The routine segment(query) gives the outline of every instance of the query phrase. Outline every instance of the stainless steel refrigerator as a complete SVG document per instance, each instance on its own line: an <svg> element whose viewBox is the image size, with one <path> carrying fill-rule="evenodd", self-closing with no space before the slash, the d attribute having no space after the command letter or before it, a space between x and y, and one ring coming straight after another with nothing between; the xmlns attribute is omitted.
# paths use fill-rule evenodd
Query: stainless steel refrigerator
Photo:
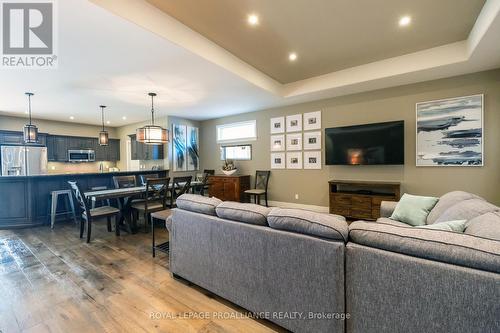
<svg viewBox="0 0 500 333"><path fill-rule="evenodd" d="M1 146L1 152L2 176L21 176L42 175L47 173L47 147L23 146Z"/></svg>

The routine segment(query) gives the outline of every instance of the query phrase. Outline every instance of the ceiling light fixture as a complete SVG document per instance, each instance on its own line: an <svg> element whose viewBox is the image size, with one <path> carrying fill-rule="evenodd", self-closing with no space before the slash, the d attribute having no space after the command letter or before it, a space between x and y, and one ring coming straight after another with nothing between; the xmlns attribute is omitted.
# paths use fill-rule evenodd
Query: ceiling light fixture
<svg viewBox="0 0 500 333"><path fill-rule="evenodd" d="M409 16L404 16L400 18L399 22L399 26L404 27L404 26L408 26L411 22L411 17Z"/></svg>
<svg viewBox="0 0 500 333"><path fill-rule="evenodd" d="M34 94L30 92L26 92L25 95L28 96L28 106L29 120L29 124L25 125L24 128L23 132L24 136L24 142L27 143L37 143L38 141L38 128L34 125L32 124L31 109L31 98Z"/></svg>
<svg viewBox="0 0 500 333"><path fill-rule="evenodd" d="M162 127L155 125L154 110L154 97L158 95L155 93L150 93L147 95L151 96L151 125L147 125L136 130L136 140L143 143L147 144L156 145L160 145L168 142L168 131Z"/></svg>
<svg viewBox="0 0 500 333"><path fill-rule="evenodd" d="M103 105L100 105L101 110L102 126L102 130L99 134L99 139L98 139L100 147L101 146L107 146L109 143L109 133L105 130L104 121L104 109L107 107Z"/></svg>
<svg viewBox="0 0 500 333"><path fill-rule="evenodd" d="M290 61L296 61L298 56L297 55L295 52L291 52L288 57Z"/></svg>
<svg viewBox="0 0 500 333"><path fill-rule="evenodd" d="M128 117L124 116L123 115L122 120L127 120L127 118Z"/></svg>
<svg viewBox="0 0 500 333"><path fill-rule="evenodd" d="M70 120L74 120L75 119L74 116L70 116L69 118Z"/></svg>
<svg viewBox="0 0 500 333"><path fill-rule="evenodd" d="M248 14L247 21L249 25L255 26L259 24L259 17L255 14L250 14L249 16Z"/></svg>

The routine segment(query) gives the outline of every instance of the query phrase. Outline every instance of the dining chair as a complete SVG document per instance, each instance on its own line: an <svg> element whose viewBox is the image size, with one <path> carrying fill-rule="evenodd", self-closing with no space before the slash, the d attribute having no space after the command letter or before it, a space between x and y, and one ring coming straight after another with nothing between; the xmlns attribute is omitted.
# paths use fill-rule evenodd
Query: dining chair
<svg viewBox="0 0 500 333"><path fill-rule="evenodd" d="M146 188L145 197L144 201L140 202L133 202L131 206L133 210L137 212L137 215L133 213L134 224L136 224L139 214L142 214L144 218L144 222L145 232L148 232L148 226L150 219L150 214L159 211L167 209L167 195L169 188L170 179L168 176L167 178L147 179L146 184Z"/></svg>
<svg viewBox="0 0 500 333"><path fill-rule="evenodd" d="M107 228L108 232L112 232L111 222L111 218L114 217L115 221L115 233L117 236L120 235L119 224L118 226L120 210L114 207L110 206L103 206L96 208L89 209L86 199L84 197L80 187L76 181L67 181L70 186L73 194L79 205L82 212L80 219L80 238L84 238L83 237L84 232L86 224L87 233L86 242L89 243L91 238L92 222L96 219L103 218L107 218Z"/></svg>
<svg viewBox="0 0 500 333"><path fill-rule="evenodd" d="M183 177L174 177L170 195L170 207L173 208L175 207L175 200L181 195L185 193L189 193L189 190L191 186L192 176L185 176Z"/></svg>
<svg viewBox="0 0 500 333"><path fill-rule="evenodd" d="M208 182L209 177L215 174L215 170L207 169L205 169L204 172L203 176L202 183L200 186L200 195L204 196L206 191L210 190L209 189L210 184Z"/></svg>
<svg viewBox="0 0 500 333"><path fill-rule="evenodd" d="M130 176L113 176L113 182L116 189L124 188L137 187L137 184L136 177L132 175Z"/></svg>
<svg viewBox="0 0 500 333"><path fill-rule="evenodd" d="M255 204L260 204L260 197L264 194L266 207L268 207L268 186L270 175L270 171L263 171L257 170L255 177L255 189L246 190L244 193L252 197L253 195Z"/></svg>
<svg viewBox="0 0 500 333"><path fill-rule="evenodd" d="M159 177L159 175L157 174L146 174L144 175L140 175L139 177L141 184L141 185L145 186L148 179L158 179Z"/></svg>

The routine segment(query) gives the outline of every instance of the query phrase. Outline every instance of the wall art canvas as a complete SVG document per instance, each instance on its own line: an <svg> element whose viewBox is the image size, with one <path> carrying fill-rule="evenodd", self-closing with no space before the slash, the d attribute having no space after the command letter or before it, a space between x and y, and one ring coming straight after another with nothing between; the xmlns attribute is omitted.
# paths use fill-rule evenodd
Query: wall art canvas
<svg viewBox="0 0 500 333"><path fill-rule="evenodd" d="M303 144L304 150L316 150L321 149L321 131L316 131L318 132L304 132L303 139Z"/></svg>
<svg viewBox="0 0 500 333"><path fill-rule="evenodd" d="M285 169L285 165L286 154L284 153L272 153L271 156L271 169Z"/></svg>
<svg viewBox="0 0 500 333"><path fill-rule="evenodd" d="M270 130L271 134L284 133L285 131L285 117L278 117L274 118L271 118L270 123Z"/></svg>
<svg viewBox="0 0 500 333"><path fill-rule="evenodd" d="M321 169L322 165L321 158L321 151L306 151L308 152L304 152L303 156L304 160L304 169Z"/></svg>
<svg viewBox="0 0 500 333"><path fill-rule="evenodd" d="M302 131L302 114L298 114L294 115L288 116L286 118L286 126L287 132L295 132Z"/></svg>
<svg viewBox="0 0 500 333"><path fill-rule="evenodd" d="M483 166L484 162L483 143L483 94L463 97L417 103L416 108L417 127L416 166Z"/></svg>
<svg viewBox="0 0 500 333"><path fill-rule="evenodd" d="M284 151L285 149L285 135L273 135L269 138L271 138L271 142L270 143L271 147L271 151Z"/></svg>
<svg viewBox="0 0 500 333"><path fill-rule="evenodd" d="M287 134L286 137L287 142L286 143L286 147L288 151L295 151L302 150L302 133L299 133L295 134Z"/></svg>
<svg viewBox="0 0 500 333"><path fill-rule="evenodd" d="M316 111L314 112L304 113L303 120L304 121L303 125L304 131L311 130L316 130L321 129L321 111Z"/></svg>
<svg viewBox="0 0 500 333"><path fill-rule="evenodd" d="M187 171L194 171L199 170L199 128L187 126L187 132L186 147L187 147L186 151Z"/></svg>
<svg viewBox="0 0 500 333"><path fill-rule="evenodd" d="M287 160L287 168L290 169L302 169L302 152L290 152L286 154Z"/></svg>
<svg viewBox="0 0 500 333"><path fill-rule="evenodd" d="M186 153L187 149L187 145L186 140L187 140L186 131L186 126L184 125L172 124L173 158L173 171L186 171L187 169Z"/></svg>

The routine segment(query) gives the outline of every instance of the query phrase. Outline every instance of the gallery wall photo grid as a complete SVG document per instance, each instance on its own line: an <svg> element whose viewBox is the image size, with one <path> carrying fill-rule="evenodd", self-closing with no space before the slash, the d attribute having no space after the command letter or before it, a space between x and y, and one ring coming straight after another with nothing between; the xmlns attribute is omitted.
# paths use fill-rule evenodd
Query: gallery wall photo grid
<svg viewBox="0 0 500 333"><path fill-rule="evenodd" d="M173 159L173 172L182 171L194 171L199 170L199 129L196 127L186 126L188 125L172 124L172 137Z"/></svg>
<svg viewBox="0 0 500 333"><path fill-rule="evenodd" d="M321 110L318 111L308 112L301 114L296 114L270 118L270 158L271 169L322 169L322 150L321 131L322 127L321 122Z"/></svg>
<svg viewBox="0 0 500 333"><path fill-rule="evenodd" d="M458 97L416 103L416 166L434 166L438 167L457 166L479 167L484 165L484 98L482 94Z"/></svg>

